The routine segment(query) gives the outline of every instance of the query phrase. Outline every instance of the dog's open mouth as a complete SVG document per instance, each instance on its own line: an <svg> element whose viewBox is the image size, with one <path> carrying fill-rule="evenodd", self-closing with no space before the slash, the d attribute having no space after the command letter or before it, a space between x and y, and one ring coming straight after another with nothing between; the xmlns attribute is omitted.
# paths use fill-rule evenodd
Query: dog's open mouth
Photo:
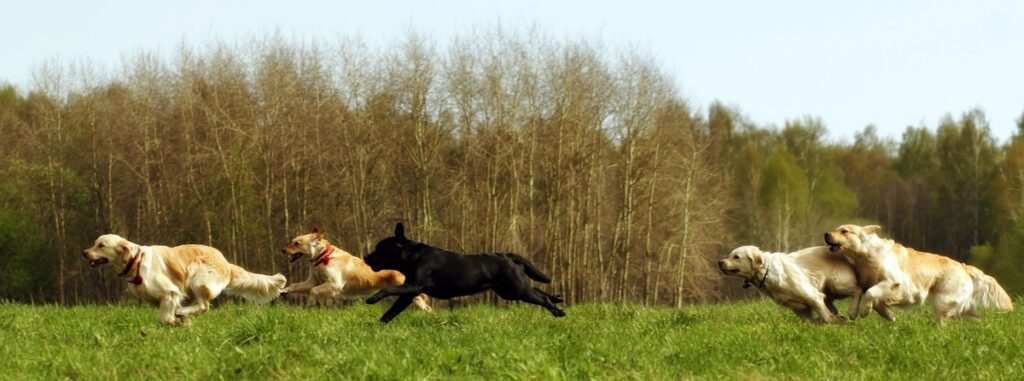
<svg viewBox="0 0 1024 381"><path fill-rule="evenodd" d="M296 261L302 257L303 255L303 253L302 252L299 252L292 254L289 259L289 263L292 263Z"/></svg>
<svg viewBox="0 0 1024 381"><path fill-rule="evenodd" d="M106 258L100 258L93 260L89 260L89 263L91 267L95 268L95 267L103 265L109 262L110 261Z"/></svg>
<svg viewBox="0 0 1024 381"><path fill-rule="evenodd" d="M842 246L841 246L837 244L829 244L828 247L830 252L837 252L841 250L842 250Z"/></svg>

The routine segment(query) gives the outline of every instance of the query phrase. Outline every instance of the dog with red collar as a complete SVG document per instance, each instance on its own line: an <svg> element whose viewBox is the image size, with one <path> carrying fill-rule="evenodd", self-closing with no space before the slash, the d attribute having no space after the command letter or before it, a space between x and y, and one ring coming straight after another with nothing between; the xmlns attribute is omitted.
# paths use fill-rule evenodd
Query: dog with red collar
<svg viewBox="0 0 1024 381"><path fill-rule="evenodd" d="M319 303L341 298L345 299L364 298L386 287L403 285L406 278L402 273L392 270L374 271L361 259L333 245L324 238L325 232L319 228L314 228L311 233L295 237L289 244L281 249L281 253L289 258L289 262L294 262L304 257L309 259L310 269L308 277L305 281L288 285L283 292L287 293L308 294L307 306L314 306ZM427 295L417 295L413 301L420 309L430 312L431 308L427 303Z"/></svg>
<svg viewBox="0 0 1024 381"><path fill-rule="evenodd" d="M95 267L110 263L122 269L120 275L127 279L129 293L160 307L160 321L172 325L187 324L189 316L207 311L210 307L210 302L223 292L232 295L237 295L258 303L268 302L278 297L287 280L280 273L272 276L253 273L228 262L220 251L212 247L201 245L183 245L175 247L138 245L114 234L105 234L96 239L93 246L83 251L83 256ZM183 301L191 301L192 305L182 306Z"/></svg>

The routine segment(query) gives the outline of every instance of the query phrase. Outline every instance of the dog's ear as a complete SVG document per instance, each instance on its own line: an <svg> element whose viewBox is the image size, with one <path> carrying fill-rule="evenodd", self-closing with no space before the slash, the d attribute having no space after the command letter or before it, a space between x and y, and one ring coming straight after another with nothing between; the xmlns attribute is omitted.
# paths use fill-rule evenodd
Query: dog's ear
<svg viewBox="0 0 1024 381"><path fill-rule="evenodd" d="M881 226L877 225L868 225L863 228L864 235L879 233L877 232L881 231Z"/></svg>
<svg viewBox="0 0 1024 381"><path fill-rule="evenodd" d="M122 240L116 245L115 250L116 254L117 254L122 262L126 263L130 260L132 253L131 248L127 240Z"/></svg>
<svg viewBox="0 0 1024 381"><path fill-rule="evenodd" d="M312 233L313 235L314 233L314 239L319 240L323 239L324 234L324 230L318 227L314 227Z"/></svg>
<svg viewBox="0 0 1024 381"><path fill-rule="evenodd" d="M751 261L751 265L752 269L760 269L763 265L763 260L762 253L759 249L758 251L752 252L748 255Z"/></svg>
<svg viewBox="0 0 1024 381"><path fill-rule="evenodd" d="M395 237L402 241L405 241L406 239L404 231L404 225L400 222L396 224L394 233L394 237Z"/></svg>

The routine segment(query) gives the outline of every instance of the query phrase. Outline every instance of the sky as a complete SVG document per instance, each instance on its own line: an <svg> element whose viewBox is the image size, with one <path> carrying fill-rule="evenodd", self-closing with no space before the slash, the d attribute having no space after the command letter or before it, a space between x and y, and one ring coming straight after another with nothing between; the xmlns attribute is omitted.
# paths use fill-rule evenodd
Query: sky
<svg viewBox="0 0 1024 381"><path fill-rule="evenodd" d="M715 100L739 108L748 119L760 125L782 125L785 121L810 116L822 118L832 140L847 140L868 124L874 124L881 135L898 139L908 125L934 127L947 112L955 117L976 106L984 109L994 136L1003 142L1017 130L1015 122L1024 112L1024 1L709 1L262 1L92 1L0 0L0 79L25 89L33 87L32 72L44 62L83 60L115 68L124 56L141 51L170 52L183 41L199 46L216 39L231 41L276 31L297 38L331 39L356 36L377 47L385 48L413 31L442 42L475 29L538 27L556 38L597 40L610 49L638 48L654 57L692 106L704 108Z"/></svg>

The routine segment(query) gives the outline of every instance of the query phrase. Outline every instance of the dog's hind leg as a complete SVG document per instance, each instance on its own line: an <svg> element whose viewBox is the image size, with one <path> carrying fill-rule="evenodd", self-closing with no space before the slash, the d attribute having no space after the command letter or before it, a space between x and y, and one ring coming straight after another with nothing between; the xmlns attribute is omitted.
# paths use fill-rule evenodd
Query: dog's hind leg
<svg viewBox="0 0 1024 381"><path fill-rule="evenodd" d="M205 312L209 309L211 300L217 297L226 285L227 284L216 284L212 283L192 288L195 302L191 305L178 310L177 315L183 318L193 314L199 314Z"/></svg>
<svg viewBox="0 0 1024 381"><path fill-rule="evenodd" d="M509 295L505 295L497 290L494 290L503 298L513 300L520 300L529 303L539 305L547 309L554 317L563 317L567 314L555 305L550 298L543 293L537 292L537 289L530 288L523 294L518 297L508 297Z"/></svg>
<svg viewBox="0 0 1024 381"><path fill-rule="evenodd" d="M533 289L537 292L544 296L553 303L556 304L565 302L561 295L553 294L544 291L538 288L534 287Z"/></svg>
<svg viewBox="0 0 1024 381"><path fill-rule="evenodd" d="M431 307L427 302L428 298L426 294L419 294L413 298L413 303L419 308L424 311L429 313L433 311Z"/></svg>
<svg viewBox="0 0 1024 381"><path fill-rule="evenodd" d="M827 295L824 300L825 307L834 315L838 315L839 314L837 309L834 304L835 298Z"/></svg>
<svg viewBox="0 0 1024 381"><path fill-rule="evenodd" d="M415 296L407 295L401 295L394 303L384 314L379 320L383 323L387 323L389 322L402 312L412 303Z"/></svg>
<svg viewBox="0 0 1024 381"><path fill-rule="evenodd" d="M317 302L322 300L326 302L332 300L340 294L343 288L333 283L325 283L312 288L309 292L309 297L307 307L311 307L315 306Z"/></svg>

